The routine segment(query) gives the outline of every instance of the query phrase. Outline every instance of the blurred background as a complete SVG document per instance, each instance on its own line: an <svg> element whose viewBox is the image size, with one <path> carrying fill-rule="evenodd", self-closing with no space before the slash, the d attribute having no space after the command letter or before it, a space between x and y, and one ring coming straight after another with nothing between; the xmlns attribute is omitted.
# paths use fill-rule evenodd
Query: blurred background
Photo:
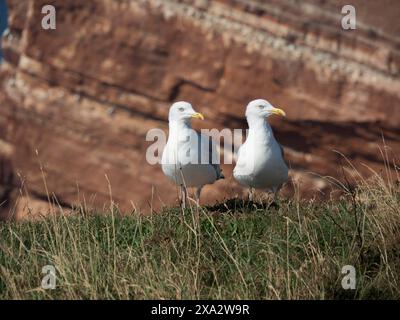
<svg viewBox="0 0 400 320"><path fill-rule="evenodd" d="M2 38L2 60L0 72L0 208L2 219L13 215L18 218L47 212L52 203L67 208L81 205L98 210L108 207L111 197L123 212L138 210L145 212L158 211L162 206L176 204L176 189L163 175L159 166L151 166L146 162L145 153L150 143L145 141L146 132L153 128L168 129L167 115L170 104L178 100L188 100L207 118L203 123L196 122L196 128L247 128L244 118L245 105L252 99L263 97L286 111L287 119L271 119L275 135L285 148L286 157L291 166L291 180L282 192L284 196L307 198L328 199L337 195L335 187L326 176L355 182L354 177L368 177L374 170L387 178L396 178L385 168L384 157L394 162L400 150L400 19L400 2L392 0L377 1L305 0L264 1L258 0L89 0L0 0L0 27L2 32L9 25ZM223 166L226 179L204 189L204 201L211 204L218 200L244 195L244 190L232 180L232 166ZM56 30L42 29L42 7L48 3L56 7ZM356 10L356 30L342 30L342 6L352 4Z"/></svg>

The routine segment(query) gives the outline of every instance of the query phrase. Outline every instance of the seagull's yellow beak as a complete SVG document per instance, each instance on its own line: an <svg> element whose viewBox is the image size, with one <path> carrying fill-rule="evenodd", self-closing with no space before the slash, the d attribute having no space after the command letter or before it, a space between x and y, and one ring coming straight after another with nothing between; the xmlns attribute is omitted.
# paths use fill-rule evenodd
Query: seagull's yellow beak
<svg viewBox="0 0 400 320"><path fill-rule="evenodd" d="M194 118L204 120L204 116L200 113L196 113L198 112L195 113L190 117Z"/></svg>
<svg viewBox="0 0 400 320"><path fill-rule="evenodd" d="M273 108L271 111L271 113L277 115L282 116L286 116L286 113L281 109L277 108Z"/></svg>

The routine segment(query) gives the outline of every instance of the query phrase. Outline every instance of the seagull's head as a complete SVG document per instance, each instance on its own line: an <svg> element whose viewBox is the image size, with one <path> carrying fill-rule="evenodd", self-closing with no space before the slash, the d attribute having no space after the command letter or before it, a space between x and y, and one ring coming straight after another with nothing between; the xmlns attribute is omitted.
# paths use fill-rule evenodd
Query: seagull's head
<svg viewBox="0 0 400 320"><path fill-rule="evenodd" d="M273 106L267 101L263 99L257 99L252 101L247 105L246 112L246 117L249 118L266 118L272 115L286 116L286 114L282 109L276 108Z"/></svg>
<svg viewBox="0 0 400 320"><path fill-rule="evenodd" d="M199 119L204 120L204 118L202 114L195 111L190 103L183 101L178 101L180 102L176 102L170 107L169 114L169 121L190 121L191 118L195 118Z"/></svg>

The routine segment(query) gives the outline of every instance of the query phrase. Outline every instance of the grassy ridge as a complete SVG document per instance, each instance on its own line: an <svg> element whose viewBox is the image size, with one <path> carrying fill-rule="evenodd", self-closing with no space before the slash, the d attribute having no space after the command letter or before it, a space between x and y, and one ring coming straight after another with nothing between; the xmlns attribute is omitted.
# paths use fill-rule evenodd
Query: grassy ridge
<svg viewBox="0 0 400 320"><path fill-rule="evenodd" d="M183 214L179 208L165 210L160 214L149 217L137 216L122 216L114 212L108 215L86 216L78 213L74 216L58 215L40 221L12 222L0 224L0 299L56 299L141 299L145 298L210 299L365 299L400 298L400 198L397 186L385 184L381 181L364 183L362 187L350 191L339 201L322 203L281 200L278 208L232 200L213 208L189 209ZM57 276L57 289L45 290L40 287L43 265L55 265ZM344 265L353 265L356 270L356 290L344 290L341 285L342 277L341 270Z"/></svg>

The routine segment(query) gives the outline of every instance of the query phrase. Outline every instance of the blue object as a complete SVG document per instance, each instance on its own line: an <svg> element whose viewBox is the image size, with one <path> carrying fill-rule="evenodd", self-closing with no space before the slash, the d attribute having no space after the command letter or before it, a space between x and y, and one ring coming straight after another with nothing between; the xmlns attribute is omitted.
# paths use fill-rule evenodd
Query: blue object
<svg viewBox="0 0 400 320"><path fill-rule="evenodd" d="M7 8L6 1L4 0L0 0L0 35L4 34L3 33L7 28ZM2 56L1 45L0 43L0 61L2 60Z"/></svg>

